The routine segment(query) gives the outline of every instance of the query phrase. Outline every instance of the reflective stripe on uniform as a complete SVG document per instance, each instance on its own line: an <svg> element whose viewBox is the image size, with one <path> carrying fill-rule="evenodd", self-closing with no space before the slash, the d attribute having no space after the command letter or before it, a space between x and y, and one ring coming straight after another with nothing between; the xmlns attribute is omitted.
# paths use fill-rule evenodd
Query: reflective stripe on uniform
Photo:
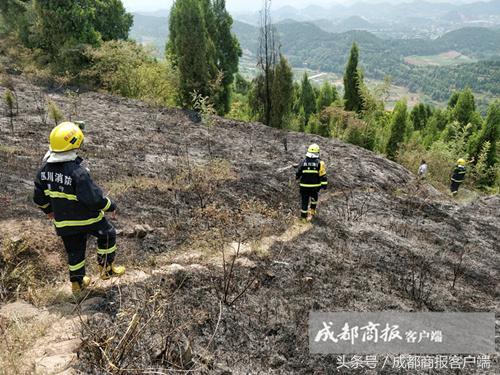
<svg viewBox="0 0 500 375"><path fill-rule="evenodd" d="M112 253L116 251L117 246L115 244L114 246L108 249L99 249L98 247L97 253L100 255L107 255Z"/></svg>
<svg viewBox="0 0 500 375"><path fill-rule="evenodd" d="M76 201L78 200L76 195L67 194L60 192L51 191L49 190L45 190L44 192L46 196L48 196L51 198L58 198L71 200Z"/></svg>
<svg viewBox="0 0 500 375"><path fill-rule="evenodd" d="M457 180L452 178L451 180L454 182L462 183L464 180Z"/></svg>
<svg viewBox="0 0 500 375"><path fill-rule="evenodd" d="M104 215L101 211L98 217L85 220L75 220L59 221L54 221L54 226L55 224L56 228L61 228L71 226L84 226L91 225L98 222L103 219Z"/></svg>
<svg viewBox="0 0 500 375"><path fill-rule="evenodd" d="M322 183L321 181L321 185L328 185L328 182L327 181L323 181Z"/></svg>
<svg viewBox="0 0 500 375"><path fill-rule="evenodd" d="M79 270L85 266L85 260L83 260L83 261L75 265L69 265L69 270L73 272Z"/></svg>
<svg viewBox="0 0 500 375"><path fill-rule="evenodd" d="M44 205L38 205L39 208L44 209L49 207L50 205L50 203L48 203Z"/></svg>
<svg viewBox="0 0 500 375"><path fill-rule="evenodd" d="M304 211L305 210L301 210L301 213L306 214L308 213L308 210Z"/></svg>
<svg viewBox="0 0 500 375"><path fill-rule="evenodd" d="M302 184L301 182L300 187L319 187L322 185L320 184Z"/></svg>
<svg viewBox="0 0 500 375"><path fill-rule="evenodd" d="M107 202L107 203L105 207L104 206L103 210L105 213L108 209L109 211L109 209L111 205L111 200L107 197L106 196Z"/></svg>
<svg viewBox="0 0 500 375"><path fill-rule="evenodd" d="M320 172L317 170L303 170L302 173L311 174L317 174Z"/></svg>

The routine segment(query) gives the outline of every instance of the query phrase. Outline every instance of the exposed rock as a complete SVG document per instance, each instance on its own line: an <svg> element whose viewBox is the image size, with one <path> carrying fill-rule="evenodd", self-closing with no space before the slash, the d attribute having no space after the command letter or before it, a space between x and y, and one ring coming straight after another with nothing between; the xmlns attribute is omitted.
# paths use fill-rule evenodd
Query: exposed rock
<svg viewBox="0 0 500 375"><path fill-rule="evenodd" d="M30 304L26 302L20 300L15 302L11 303L5 305L0 308L0 316L10 320L23 319L31 319L35 317L41 313L41 310Z"/></svg>
<svg viewBox="0 0 500 375"><path fill-rule="evenodd" d="M143 225L135 225L133 231L133 236L141 239L146 237L149 233L153 232L153 228L146 224L141 224Z"/></svg>
<svg viewBox="0 0 500 375"><path fill-rule="evenodd" d="M74 363L77 357L73 352L68 354L64 354L54 355L49 357L45 357L40 359L35 362L35 372L38 374L57 374L65 370Z"/></svg>
<svg viewBox="0 0 500 375"><path fill-rule="evenodd" d="M253 261L245 257L241 257L236 259L235 264L239 266L248 268L253 269L257 267L257 264Z"/></svg>

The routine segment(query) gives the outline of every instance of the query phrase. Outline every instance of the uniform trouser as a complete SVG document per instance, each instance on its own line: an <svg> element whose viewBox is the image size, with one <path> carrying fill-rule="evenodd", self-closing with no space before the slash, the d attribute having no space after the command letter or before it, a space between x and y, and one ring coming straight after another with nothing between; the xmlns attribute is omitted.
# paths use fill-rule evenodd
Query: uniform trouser
<svg viewBox="0 0 500 375"><path fill-rule="evenodd" d="M318 201L319 192L319 188L307 188L301 187L300 190L302 206L301 207L301 218L307 218L308 214L309 206L309 204L311 209L316 209Z"/></svg>
<svg viewBox="0 0 500 375"><path fill-rule="evenodd" d="M450 189L453 194L457 194L460 186L461 184L461 182L452 181L450 187Z"/></svg>
<svg viewBox="0 0 500 375"><path fill-rule="evenodd" d="M71 282L81 282L85 274L85 258L87 239L89 235L96 237L98 247L97 254L97 258L99 265L104 266L113 262L115 256L116 246L116 232L113 226L104 218L100 223L98 229L71 235L61 237L68 255L69 273Z"/></svg>

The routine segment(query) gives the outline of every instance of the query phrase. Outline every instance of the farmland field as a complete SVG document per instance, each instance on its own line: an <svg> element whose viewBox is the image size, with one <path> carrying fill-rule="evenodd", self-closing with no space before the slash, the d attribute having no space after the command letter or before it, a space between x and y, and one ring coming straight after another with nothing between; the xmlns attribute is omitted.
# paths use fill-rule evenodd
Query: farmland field
<svg viewBox="0 0 500 375"><path fill-rule="evenodd" d="M462 64L467 63L472 63L477 62L476 60L460 53L456 51L449 51L440 54L427 56L409 56L404 59L405 63L412 65L423 66L445 66Z"/></svg>

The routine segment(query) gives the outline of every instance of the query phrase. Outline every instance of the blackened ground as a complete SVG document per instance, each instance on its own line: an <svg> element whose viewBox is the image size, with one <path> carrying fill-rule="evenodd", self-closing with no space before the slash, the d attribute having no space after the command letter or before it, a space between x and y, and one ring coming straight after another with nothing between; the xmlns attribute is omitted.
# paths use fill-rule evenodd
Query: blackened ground
<svg viewBox="0 0 500 375"><path fill-rule="evenodd" d="M120 210L115 224L120 231L120 259L131 269L140 268L154 274L147 278L104 290L106 300L82 332L83 342L76 367L85 372L101 373L105 371L156 369L162 371L181 368L208 373L273 373L335 373L335 357L309 355L307 333L309 311L496 311L495 292L498 282L500 209L500 197L481 198L467 205L459 205L426 185L418 185L412 174L402 167L368 151L332 139L271 129L257 123L244 123L216 118L211 126L204 125L194 113L179 110L151 108L142 103L93 92L81 94L76 117L87 122L86 139L83 153L94 177L117 202ZM51 124L43 125L36 110L35 97L45 93L69 115L72 101L61 91L48 92L14 76L21 111L14 121L15 133L10 133L8 117L0 117L0 200L4 209L0 211L1 237L6 241L18 227L24 237L51 236L50 246L43 251L64 259L64 254L50 224L30 201L33 177L46 150ZM318 142L329 169L330 189L321 196L318 218L304 231L297 231L298 193L292 166L302 157L308 144ZM289 240L275 241L264 251L245 252L237 262L231 278L224 271L219 251L235 241L254 243L290 232ZM133 230L138 224L151 226L151 232L140 236ZM65 279L64 262L59 263L61 281ZM247 291L232 303L247 286Z"/></svg>

